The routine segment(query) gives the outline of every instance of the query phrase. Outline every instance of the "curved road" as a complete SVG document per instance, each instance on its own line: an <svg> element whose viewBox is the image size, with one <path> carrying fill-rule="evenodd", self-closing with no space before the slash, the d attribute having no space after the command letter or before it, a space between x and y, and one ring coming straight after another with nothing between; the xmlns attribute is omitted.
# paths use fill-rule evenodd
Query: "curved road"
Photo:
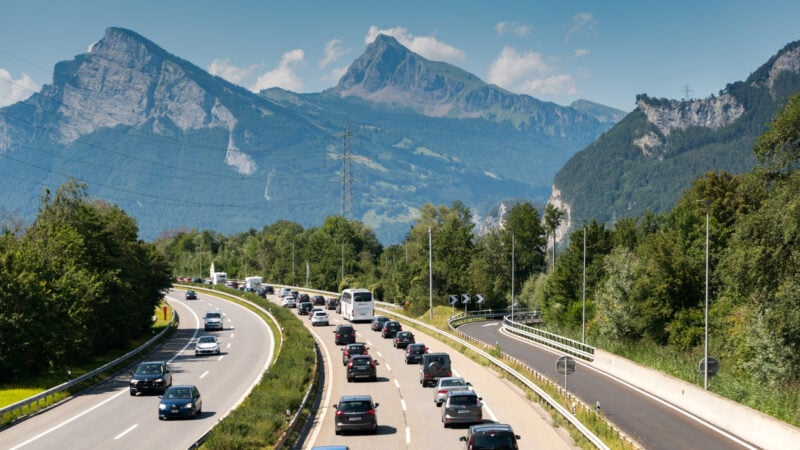
<svg viewBox="0 0 800 450"><path fill-rule="evenodd" d="M126 372L84 391L55 407L22 421L0 433L0 449L49 449L180 448L188 448L239 402L267 367L273 346L273 336L267 325L257 316L246 308L199 291L197 300L184 301L184 290L174 290L167 296L180 317L179 328L168 341L147 356L146 360L168 360L173 377L173 384L196 384L203 397L203 411L201 417L193 420L158 421L157 415L158 395L130 396L128 387L130 375ZM195 357L193 344L198 336L204 334L202 317L205 310L220 310L225 314L224 331L207 332L218 336L222 342L222 355Z"/></svg>
<svg viewBox="0 0 800 450"><path fill-rule="evenodd" d="M622 430L648 450L667 450L680 449L713 450L755 448L730 436L714 430L692 417L646 393L597 371L576 358L578 364L575 373L567 376L567 390L589 405L595 405L599 402L603 413ZM503 332L501 322L492 320L461 325L458 330L485 343L494 344L498 342L503 351L563 385L564 376L556 372L555 362L562 354L552 349L533 344L529 341Z"/></svg>
<svg viewBox="0 0 800 450"><path fill-rule="evenodd" d="M331 326L311 327L307 316L300 316L316 336L325 360L325 385L318 413L303 446L307 449L316 445L347 445L351 449L429 449L433 450L464 449L464 443L458 437L466 435L467 425L445 429L441 423L440 408L433 403L433 388L421 386L418 380L418 365L407 365L404 360L404 350L394 348L391 339L385 339L367 323L354 324L359 342L366 342L371 355L379 361L377 381L347 382L341 354L341 347L334 344L333 331L337 323L348 323L330 309ZM478 364L439 341L418 331L405 327L414 333L418 342L425 342L431 351L450 353L454 372L470 381L484 401L484 422L509 423L521 437L519 449L543 449L566 450L574 448L563 429L554 429L538 406L527 400L522 392L490 370ZM381 405L376 409L379 427L376 435L357 433L335 436L333 421L335 404L340 396L350 394L368 394Z"/></svg>

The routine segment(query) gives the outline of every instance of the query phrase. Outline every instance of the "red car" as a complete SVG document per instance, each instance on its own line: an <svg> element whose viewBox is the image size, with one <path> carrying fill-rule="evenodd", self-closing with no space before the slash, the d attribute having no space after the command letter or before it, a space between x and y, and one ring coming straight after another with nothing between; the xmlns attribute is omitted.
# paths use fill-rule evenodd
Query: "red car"
<svg viewBox="0 0 800 450"><path fill-rule="evenodd" d="M349 344L342 348L343 355L342 358L343 365L347 365L352 356L357 355L368 355L368 347L363 343L353 343Z"/></svg>

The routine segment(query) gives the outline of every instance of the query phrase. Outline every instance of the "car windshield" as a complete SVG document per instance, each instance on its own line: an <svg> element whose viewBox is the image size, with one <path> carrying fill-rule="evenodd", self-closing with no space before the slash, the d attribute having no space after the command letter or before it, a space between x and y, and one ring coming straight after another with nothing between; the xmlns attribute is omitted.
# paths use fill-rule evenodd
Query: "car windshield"
<svg viewBox="0 0 800 450"><path fill-rule="evenodd" d="M488 433L483 433L474 435L473 446L476 447L498 450L511 450L515 449L513 436L510 433L504 432L497 433L493 432Z"/></svg>
<svg viewBox="0 0 800 450"><path fill-rule="evenodd" d="M466 385L464 381L465 380L457 379L450 379L452 380L443 379L442 382L442 386L464 386Z"/></svg>
<svg viewBox="0 0 800 450"><path fill-rule="evenodd" d="M341 402L338 408L340 411L349 412L365 411L371 408L370 402L366 401L349 401L347 402Z"/></svg>
<svg viewBox="0 0 800 450"><path fill-rule="evenodd" d="M467 405L477 405L477 397L472 395L458 395L456 396L451 396L449 401L450 405L460 405L458 406Z"/></svg>
<svg viewBox="0 0 800 450"><path fill-rule="evenodd" d="M210 312L206 314L206 318L220 318L220 313L212 312Z"/></svg>
<svg viewBox="0 0 800 450"><path fill-rule="evenodd" d="M369 365L369 359L367 358L354 358L353 360L353 364L359 366L364 366Z"/></svg>
<svg viewBox="0 0 800 450"><path fill-rule="evenodd" d="M145 374L154 374L161 373L161 364L143 364L138 366L136 373Z"/></svg>
<svg viewBox="0 0 800 450"><path fill-rule="evenodd" d="M199 338L198 343L213 343L215 342L215 338L212 336L204 336Z"/></svg>
<svg viewBox="0 0 800 450"><path fill-rule="evenodd" d="M358 345L356 346L350 346L349 351L349 353L354 354L359 354L364 352L364 346L362 345Z"/></svg>

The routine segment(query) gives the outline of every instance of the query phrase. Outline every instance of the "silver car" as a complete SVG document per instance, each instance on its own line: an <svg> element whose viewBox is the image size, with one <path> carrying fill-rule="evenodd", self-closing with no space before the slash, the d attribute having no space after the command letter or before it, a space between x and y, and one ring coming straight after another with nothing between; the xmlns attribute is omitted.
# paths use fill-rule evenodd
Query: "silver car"
<svg viewBox="0 0 800 450"><path fill-rule="evenodd" d="M482 398L477 395L477 393L471 390L453 390L448 392L443 402L441 410L441 419L444 427L446 428L453 424L472 424L483 422L482 409Z"/></svg>
<svg viewBox="0 0 800 450"><path fill-rule="evenodd" d="M207 336L200 336L197 341L195 345L195 355L197 356L201 355L216 354L220 354L220 342L216 336L205 335Z"/></svg>
<svg viewBox="0 0 800 450"><path fill-rule="evenodd" d="M324 325L326 326L329 325L329 319L326 311L319 310L315 312L311 317L311 323L313 326Z"/></svg>
<svg viewBox="0 0 800 450"><path fill-rule="evenodd" d="M441 377L435 386L434 393L434 401L437 406L441 406L448 392L452 390L467 390L471 389L471 383L466 382L463 377Z"/></svg>

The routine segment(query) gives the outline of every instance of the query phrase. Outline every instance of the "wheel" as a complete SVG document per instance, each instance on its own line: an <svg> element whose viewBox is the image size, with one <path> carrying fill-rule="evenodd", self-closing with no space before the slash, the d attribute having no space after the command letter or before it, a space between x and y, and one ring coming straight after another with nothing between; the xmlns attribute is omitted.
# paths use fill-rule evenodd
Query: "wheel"
<svg viewBox="0 0 800 450"><path fill-rule="evenodd" d="M337 427L337 429L335 429L335 435L341 435L341 429L340 431Z"/></svg>
<svg viewBox="0 0 800 450"><path fill-rule="evenodd" d="M136 391L132 389L130 391L130 396L134 396L136 395Z"/></svg>
<svg viewBox="0 0 800 450"><path fill-rule="evenodd" d="M353 380L351 377L347 377L347 380L348 382L352 382Z"/></svg>

